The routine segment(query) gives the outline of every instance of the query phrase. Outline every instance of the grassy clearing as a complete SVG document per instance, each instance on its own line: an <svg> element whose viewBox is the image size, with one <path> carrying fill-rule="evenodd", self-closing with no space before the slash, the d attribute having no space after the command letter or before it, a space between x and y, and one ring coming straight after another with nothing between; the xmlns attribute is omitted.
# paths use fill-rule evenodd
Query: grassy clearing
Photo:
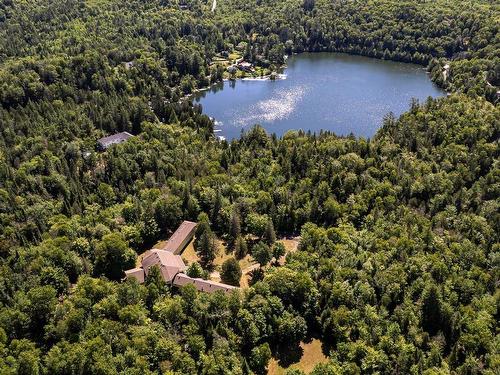
<svg viewBox="0 0 500 375"><path fill-rule="evenodd" d="M328 362L328 358L324 354L322 350L322 345L321 341L317 339L313 339L310 343L305 343L301 342L300 346L302 349L302 355L299 361L290 365L287 367L282 367L277 359L272 358L268 367L268 375L284 375L287 369L299 369L303 371L307 374L313 370L315 365L319 363L324 363Z"/></svg>
<svg viewBox="0 0 500 375"><path fill-rule="evenodd" d="M298 248L300 237L296 237L292 238L285 238L278 240L283 243L285 247L287 253L290 252L296 251Z"/></svg>
<svg viewBox="0 0 500 375"><path fill-rule="evenodd" d="M194 245L194 238L187 246L181 255L184 260L189 264L196 262L199 262L199 258L195 250ZM226 254L226 248L223 242L217 239L217 255L214 261L214 264L216 267L221 265L226 260L231 257L231 254Z"/></svg>
<svg viewBox="0 0 500 375"><path fill-rule="evenodd" d="M227 252L227 248L221 240L217 240L218 253L214 261L215 270L212 273L211 279L215 281L220 281L220 277L219 273L221 270L222 264L228 259L234 256L233 254ZM248 276L246 270L250 269L256 263L250 255L248 255L238 261L243 272L242 277L240 281L240 286L243 288L248 287ZM193 241L191 241L186 248L182 254L182 257L188 265L194 262L199 262L199 258L194 248Z"/></svg>
<svg viewBox="0 0 500 375"><path fill-rule="evenodd" d="M233 61L234 60L240 59L242 56L241 54L233 51L233 52L229 54L229 60Z"/></svg>
<svg viewBox="0 0 500 375"><path fill-rule="evenodd" d="M213 281L220 281L220 277L219 273L221 270L222 264L228 259L234 256L234 254L228 251L226 246L223 241L217 239L217 255L214 261L215 268L211 278ZM247 255L238 261L242 271L242 276L240 282L240 288L249 288L250 272L259 266L252 257L251 255ZM195 262L199 262L199 258L194 247L194 238L185 248L181 255L187 266ZM298 245L300 238L296 237L294 238L285 238L277 240L285 245L286 253L292 252L297 250ZM168 240L161 240L155 244L152 248L157 249L162 249L166 244ZM140 267L145 253L141 253L137 258L136 263L136 267ZM285 257L280 258L280 263L284 265Z"/></svg>
<svg viewBox="0 0 500 375"><path fill-rule="evenodd" d="M186 263L188 265L193 263L199 261L199 258L196 253L194 247L194 238L187 246L184 250L181 255L183 259Z"/></svg>

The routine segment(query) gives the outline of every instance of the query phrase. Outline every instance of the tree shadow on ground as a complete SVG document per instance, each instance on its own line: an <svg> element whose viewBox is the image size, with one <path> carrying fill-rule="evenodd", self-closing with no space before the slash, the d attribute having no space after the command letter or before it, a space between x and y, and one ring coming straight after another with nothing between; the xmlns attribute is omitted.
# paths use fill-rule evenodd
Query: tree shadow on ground
<svg viewBox="0 0 500 375"><path fill-rule="evenodd" d="M286 368L295 363L298 363L302 357L303 353L303 349L299 345L298 343L294 343L289 345L283 344L278 345L275 350L274 357L278 362L281 367Z"/></svg>
<svg viewBox="0 0 500 375"><path fill-rule="evenodd" d="M334 348L333 344L327 341L322 341L322 350L323 354L327 357L329 357L334 350Z"/></svg>
<svg viewBox="0 0 500 375"><path fill-rule="evenodd" d="M313 340L315 339L320 341L321 343L321 349L324 356L329 357L334 350L335 348L333 342L319 332L315 330L312 334L307 337L304 341L304 343L309 343Z"/></svg>

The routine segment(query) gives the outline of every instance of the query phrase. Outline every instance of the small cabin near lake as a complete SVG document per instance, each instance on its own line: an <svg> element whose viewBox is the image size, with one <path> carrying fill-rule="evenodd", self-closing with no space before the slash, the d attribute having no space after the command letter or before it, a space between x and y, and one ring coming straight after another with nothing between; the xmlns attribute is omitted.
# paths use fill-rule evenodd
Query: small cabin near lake
<svg viewBox="0 0 500 375"><path fill-rule="evenodd" d="M253 72L254 70L253 66L251 63L244 61L242 61L237 64L238 69L239 69L246 72Z"/></svg>
<svg viewBox="0 0 500 375"><path fill-rule="evenodd" d="M97 142L98 148L103 151L115 144L123 143L124 142L128 140L129 138L134 137L133 135L127 132L121 132L106 137L100 138Z"/></svg>

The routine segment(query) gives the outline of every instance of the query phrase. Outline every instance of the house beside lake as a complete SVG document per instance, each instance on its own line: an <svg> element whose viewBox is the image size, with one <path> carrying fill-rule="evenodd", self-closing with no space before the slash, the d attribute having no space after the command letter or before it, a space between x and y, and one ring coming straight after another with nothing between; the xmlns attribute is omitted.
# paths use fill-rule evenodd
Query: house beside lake
<svg viewBox="0 0 500 375"><path fill-rule="evenodd" d="M141 262L141 266L125 271L126 278L133 278L143 284L152 266L158 266L161 276L166 283L179 287L191 284L199 291L211 293L220 290L228 292L239 288L233 286L209 280L189 277L185 272L187 268L180 255L187 245L193 238L197 224L189 221L184 221L173 234L162 249L154 249L146 251Z"/></svg>
<svg viewBox="0 0 500 375"><path fill-rule="evenodd" d="M253 65L251 63L244 61L242 61L238 63L237 66L240 70L247 72L251 72L254 71Z"/></svg>
<svg viewBox="0 0 500 375"><path fill-rule="evenodd" d="M130 138L134 137L133 135L127 132L121 132L105 137L101 138L97 140L97 144L99 149L104 151L112 145L122 143L126 141Z"/></svg>

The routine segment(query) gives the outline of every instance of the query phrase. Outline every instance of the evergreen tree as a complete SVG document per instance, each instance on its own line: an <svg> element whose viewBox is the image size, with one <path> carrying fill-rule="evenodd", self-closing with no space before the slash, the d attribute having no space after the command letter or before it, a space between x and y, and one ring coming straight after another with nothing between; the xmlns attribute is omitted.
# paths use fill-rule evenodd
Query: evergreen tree
<svg viewBox="0 0 500 375"><path fill-rule="evenodd" d="M215 259L217 252L217 248L215 236L212 231L208 220L208 216L204 213L199 215L198 221L198 225L196 230L195 249L197 253L200 258L201 265L205 268L211 268L214 259Z"/></svg>
<svg viewBox="0 0 500 375"><path fill-rule="evenodd" d="M237 259L241 259L245 257L247 255L248 251L248 246L246 241L243 236L239 236L236 238L235 245L235 255Z"/></svg>
<svg viewBox="0 0 500 375"><path fill-rule="evenodd" d="M277 262L282 256L284 256L286 252L286 250L284 244L281 242L276 242L272 248L272 252L273 256Z"/></svg>
<svg viewBox="0 0 500 375"><path fill-rule="evenodd" d="M220 189L218 188L216 192L216 194L211 214L211 219L212 223L214 223L215 227L220 229L220 218L219 220L220 211L222 207L222 195Z"/></svg>
<svg viewBox="0 0 500 375"><path fill-rule="evenodd" d="M202 234L207 232L211 233L210 222L208 216L205 212L201 212L198 217L197 222L198 223L195 231L195 235L196 239L200 239Z"/></svg>
<svg viewBox="0 0 500 375"><path fill-rule="evenodd" d="M441 326L441 302L438 291L437 287L435 285L431 285L428 289L425 290L423 294L422 309L422 325L424 329L432 335L437 333Z"/></svg>
<svg viewBox="0 0 500 375"><path fill-rule="evenodd" d="M226 283L230 285L239 286L242 273L241 267L236 259L231 257L222 264L221 279L224 283Z"/></svg>
<svg viewBox="0 0 500 375"><path fill-rule="evenodd" d="M231 243L236 244L236 242L237 238L241 236L241 225L239 213L235 210L233 210L233 212L231 216L231 220L229 230L230 239Z"/></svg>
<svg viewBox="0 0 500 375"><path fill-rule="evenodd" d="M196 247L196 250L200 258L200 262L204 268L210 268L212 265L217 253L216 248L216 243L213 234L208 232L204 232L201 236Z"/></svg>
<svg viewBox="0 0 500 375"><path fill-rule="evenodd" d="M276 236L273 223L271 219L269 219L267 223L264 235L264 239L267 244L270 245L274 244L274 243L276 240Z"/></svg>
<svg viewBox="0 0 500 375"><path fill-rule="evenodd" d="M162 296L167 295L169 289L162 276L159 267L155 265L149 269L147 277L145 279L145 285L147 289L147 297L146 302L147 306L152 307L155 302Z"/></svg>
<svg viewBox="0 0 500 375"><path fill-rule="evenodd" d="M272 258L272 253L270 248L267 244L263 242L259 242L253 247L252 251L252 255L255 260L259 263L261 267L265 267L270 261Z"/></svg>
<svg viewBox="0 0 500 375"><path fill-rule="evenodd" d="M175 124L179 123L179 121L176 112L172 108L168 121L169 124Z"/></svg>

